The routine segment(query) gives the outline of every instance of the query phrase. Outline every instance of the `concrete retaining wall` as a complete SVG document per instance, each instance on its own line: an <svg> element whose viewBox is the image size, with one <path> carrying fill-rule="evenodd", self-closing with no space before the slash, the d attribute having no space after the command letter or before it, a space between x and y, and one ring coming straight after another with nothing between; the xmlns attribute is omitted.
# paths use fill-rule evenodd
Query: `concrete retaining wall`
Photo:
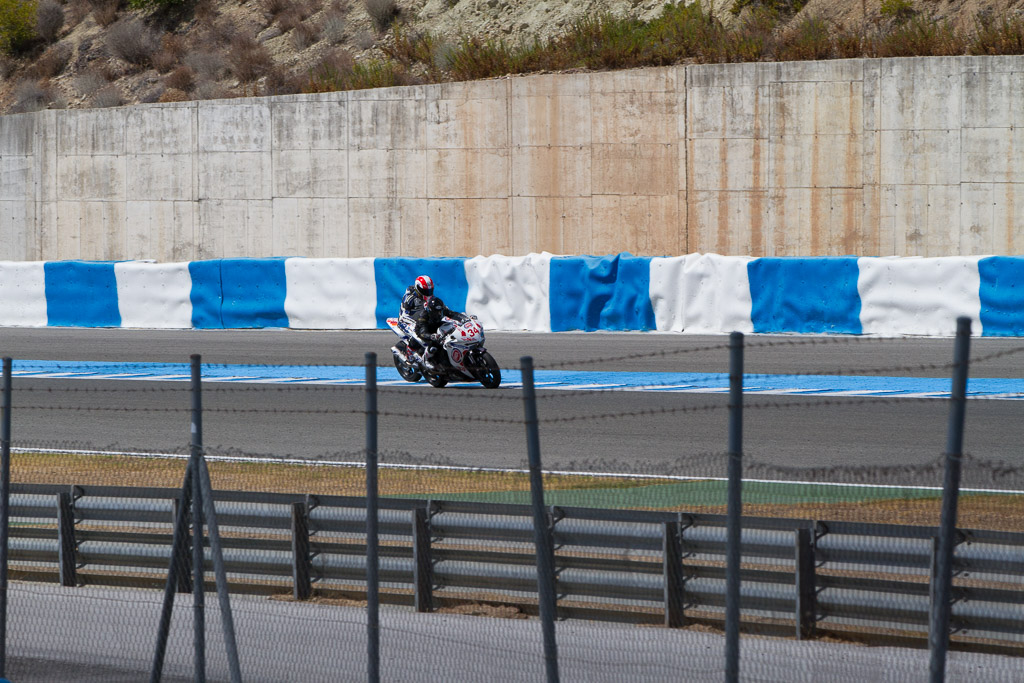
<svg viewBox="0 0 1024 683"><path fill-rule="evenodd" d="M250 256L354 257L520 255L532 252L661 255L699 252L756 256L1017 254L1024 252L1024 57L961 57L689 66L587 74L547 75L318 95L180 103L99 110L68 110L0 117L0 260L151 259L167 262Z"/></svg>
<svg viewBox="0 0 1024 683"><path fill-rule="evenodd" d="M972 317L974 333L989 336L1024 336L1024 257L873 258L869 257L759 258L700 254L655 259L622 254L599 257L555 256L546 253L517 257L402 259L222 259L184 263L107 262L81 261L0 263L0 325L171 328L233 328L278 327L326 329L385 329L387 317L397 315L403 292L418 274L431 274L446 305L478 315L486 329L543 331L588 330L650 330L712 334L733 332L952 336L958 315Z"/></svg>

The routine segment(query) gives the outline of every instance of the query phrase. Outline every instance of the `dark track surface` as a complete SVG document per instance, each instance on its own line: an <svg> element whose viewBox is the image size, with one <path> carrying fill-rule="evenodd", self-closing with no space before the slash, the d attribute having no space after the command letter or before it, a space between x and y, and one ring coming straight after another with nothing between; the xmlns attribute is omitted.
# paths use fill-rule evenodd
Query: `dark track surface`
<svg viewBox="0 0 1024 683"><path fill-rule="evenodd" d="M745 409L744 452L750 475L771 478L941 485L941 469L928 468L945 450L948 403L942 400L822 397L750 396ZM724 395L540 391L541 441L545 468L724 477L728 414ZM207 363L360 365L366 351L376 351L382 365L390 363L390 332L320 332L269 330L211 332L8 328L0 330L0 354L21 359L185 362L190 354L199 352ZM187 384L170 383L24 379L15 381L14 445L183 452L188 444ZM208 451L360 461L364 430L363 415L362 389L210 384L204 393L204 433ZM526 455L523 424L475 420L519 420L523 415L518 389L434 389L423 384L381 389L380 449L385 462L523 467ZM519 356L531 354L539 367L648 353L652 356L573 365L578 370L725 372L728 368L728 338L657 334L490 334L487 345L503 367L517 367ZM949 376L953 340L775 337L748 335L747 373L788 373ZM968 404L965 451L976 458L1024 468L1024 402L976 399ZM972 357L1012 352L972 366L972 376L1024 377L1024 339L972 339ZM992 478L988 469L967 462L965 484L1011 489L1020 486L1020 475L1014 471ZM599 414L619 415L606 419L569 420ZM472 418L463 423L430 415Z"/></svg>

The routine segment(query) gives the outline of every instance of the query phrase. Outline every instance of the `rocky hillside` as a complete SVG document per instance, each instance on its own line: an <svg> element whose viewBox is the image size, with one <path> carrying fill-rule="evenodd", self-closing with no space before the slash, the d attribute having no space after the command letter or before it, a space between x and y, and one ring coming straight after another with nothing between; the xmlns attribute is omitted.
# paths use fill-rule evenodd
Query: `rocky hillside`
<svg viewBox="0 0 1024 683"><path fill-rule="evenodd" d="M242 0L0 0L0 32L4 32L5 8L31 6L31 34L17 41L0 39L0 114L51 108L109 107L127 104L275 94L451 79L479 71L453 68L453 54L472 37L484 55L474 55L474 63L492 56L483 49L490 45L521 46L565 37L580 20L602 16L654 20L664 12L662 0ZM1024 26L1024 0L717 0L700 10L721 26L758 25L757 17L772 16L770 30L777 35L811 16L830 30L862 35L911 20L969 31L981 20L991 25L1007 19ZM536 70L542 62L526 60L521 70ZM502 72L500 63L483 73ZM763 49L752 58L765 58Z"/></svg>

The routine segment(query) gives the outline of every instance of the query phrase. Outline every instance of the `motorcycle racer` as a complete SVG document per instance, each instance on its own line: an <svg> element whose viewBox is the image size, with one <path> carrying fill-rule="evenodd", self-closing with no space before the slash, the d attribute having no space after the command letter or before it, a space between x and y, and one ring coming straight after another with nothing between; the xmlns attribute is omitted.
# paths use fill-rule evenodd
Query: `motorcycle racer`
<svg viewBox="0 0 1024 683"><path fill-rule="evenodd" d="M415 330L409 341L411 349L421 356L426 370L435 372L436 368L431 359L436 351L437 331L445 316L460 322L466 320L467 316L447 308L441 299L433 296L434 290L434 282L430 276L420 274L412 285L408 287L402 301L400 315L409 319L415 323Z"/></svg>

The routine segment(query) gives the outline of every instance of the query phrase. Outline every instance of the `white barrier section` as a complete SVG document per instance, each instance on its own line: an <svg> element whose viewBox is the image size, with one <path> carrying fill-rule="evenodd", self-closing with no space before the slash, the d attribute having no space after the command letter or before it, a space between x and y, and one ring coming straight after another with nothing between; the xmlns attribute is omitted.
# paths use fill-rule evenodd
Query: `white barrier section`
<svg viewBox="0 0 1024 683"><path fill-rule="evenodd" d="M973 320L972 329L975 334L981 334L980 313L980 280L978 262L983 256L965 257L867 257L858 259L859 274L858 289L861 300L861 321L863 334L887 336L915 335L930 336L955 336L957 316L968 316Z"/></svg>
<svg viewBox="0 0 1024 683"><path fill-rule="evenodd" d="M284 308L291 328L312 329L376 329L376 284L373 258L290 258L285 261L286 293Z"/></svg>
<svg viewBox="0 0 1024 683"><path fill-rule="evenodd" d="M650 266L650 294L657 330L703 334L721 334L736 331L747 333L754 332L751 317L752 304L747 267L751 257L696 253L678 257L652 258Z"/></svg>
<svg viewBox="0 0 1024 683"><path fill-rule="evenodd" d="M0 325L5 326L32 327L44 327L48 324L45 288L45 279L44 262L0 262Z"/></svg>
<svg viewBox="0 0 1024 683"><path fill-rule="evenodd" d="M526 330L538 332L550 332L549 279L551 254L545 252L541 254L534 253L521 257L491 256L479 256L464 261L468 288L466 307L467 312L478 316L485 329L492 330Z"/></svg>
<svg viewBox="0 0 1024 683"><path fill-rule="evenodd" d="M192 328L191 279L188 262L178 263L121 262L113 265L117 286L117 300L122 328L149 328L186 329Z"/></svg>

